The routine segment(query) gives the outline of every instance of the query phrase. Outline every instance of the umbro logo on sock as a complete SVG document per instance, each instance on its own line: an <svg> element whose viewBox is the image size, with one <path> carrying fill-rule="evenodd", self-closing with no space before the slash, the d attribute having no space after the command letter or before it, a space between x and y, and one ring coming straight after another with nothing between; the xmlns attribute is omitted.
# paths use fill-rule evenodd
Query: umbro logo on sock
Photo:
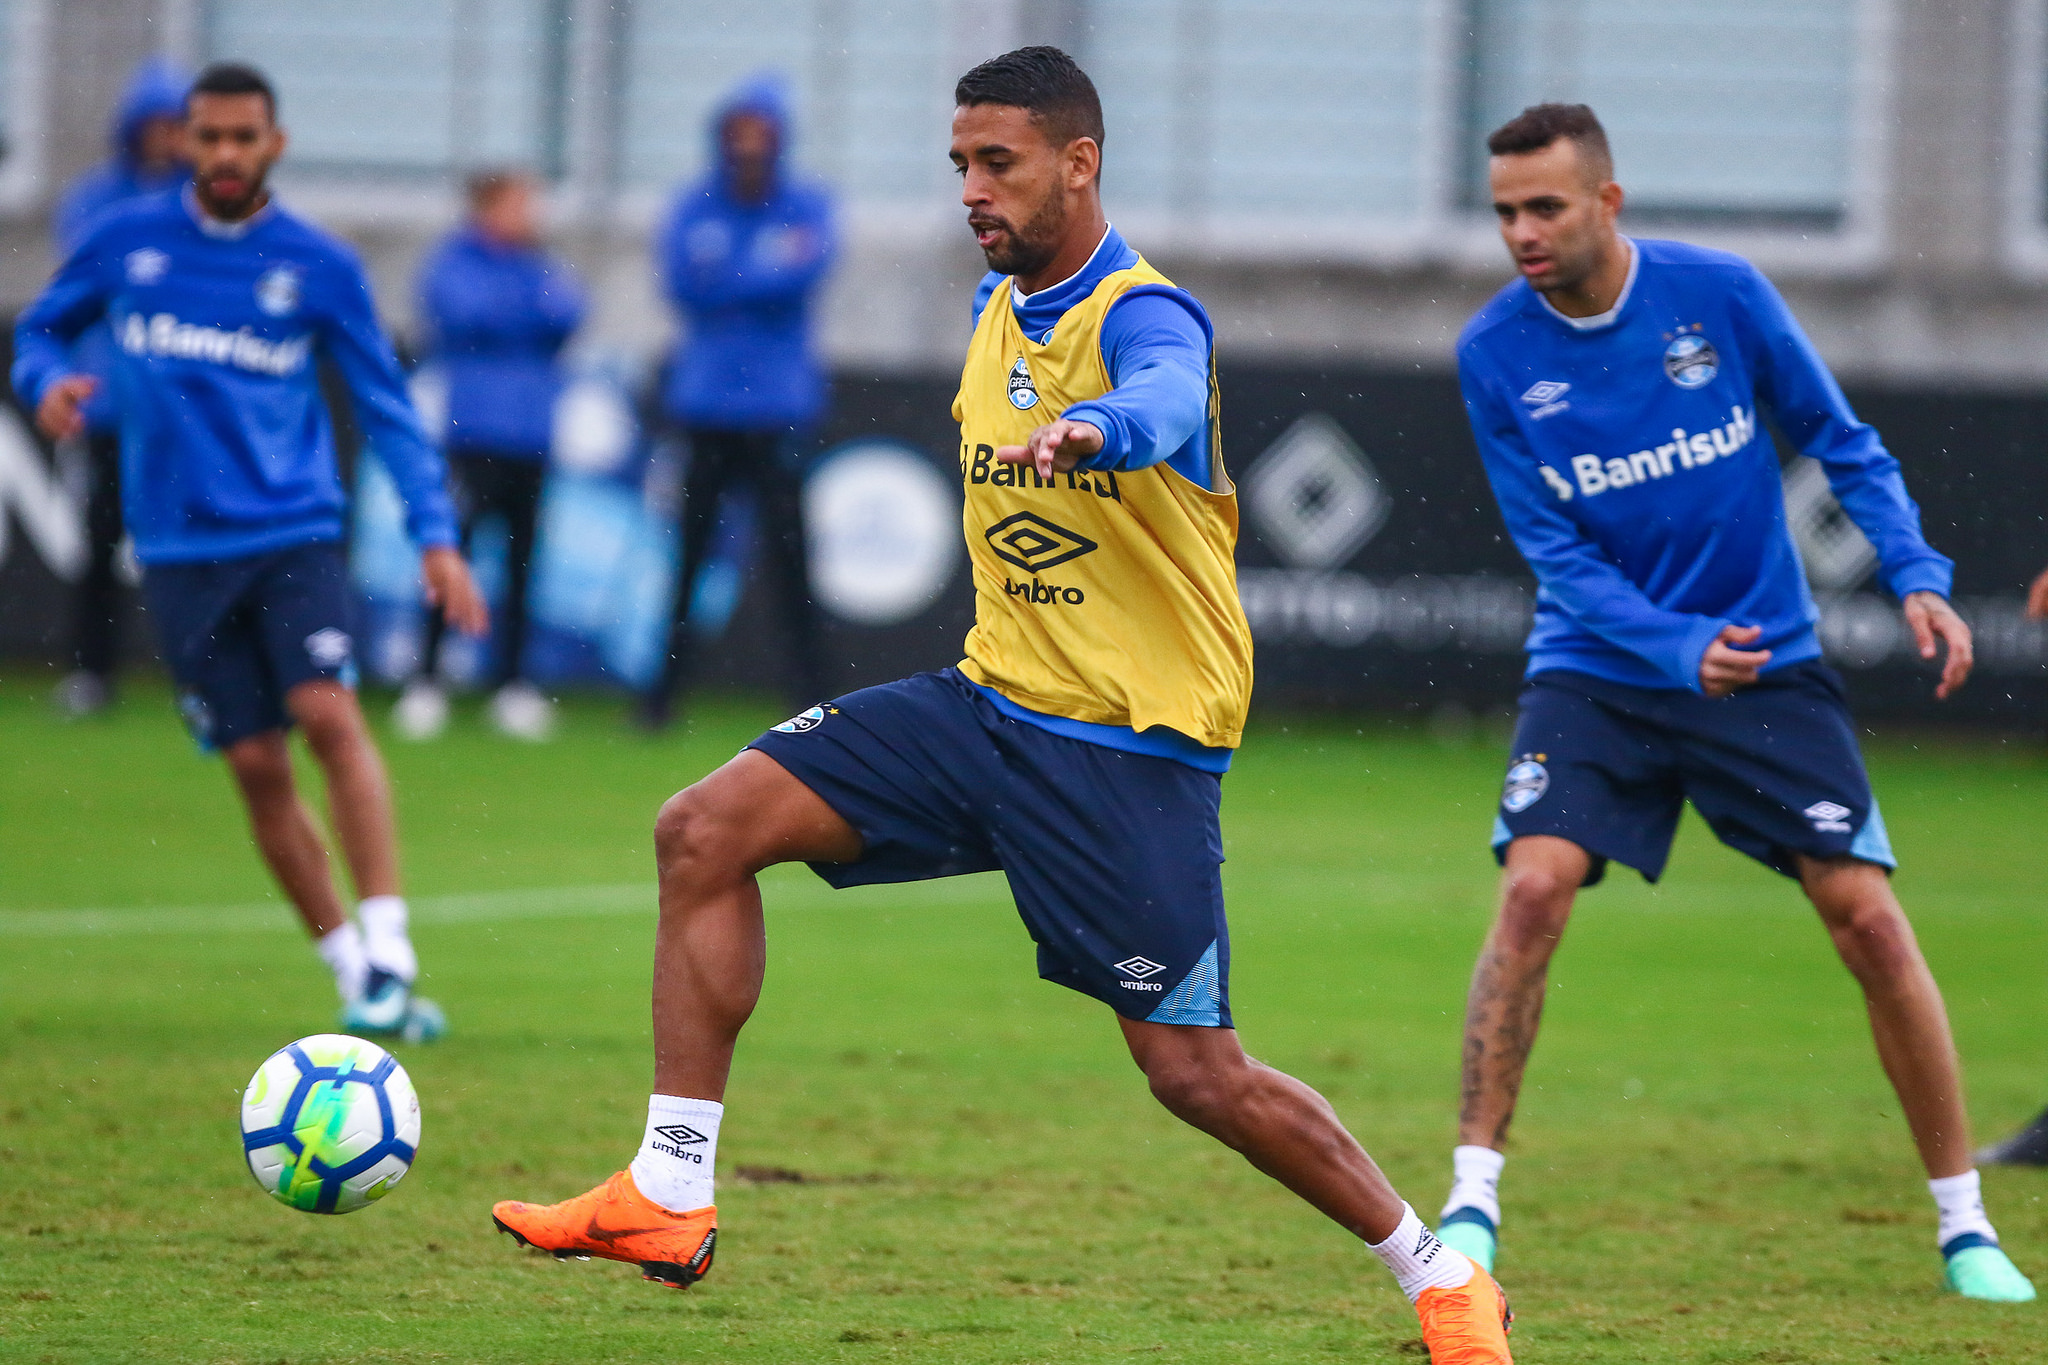
<svg viewBox="0 0 2048 1365"><path fill-rule="evenodd" d="M1426 1264L1433 1259L1441 1244L1434 1234L1425 1227L1420 1233L1412 1255Z"/></svg>
<svg viewBox="0 0 2048 1365"><path fill-rule="evenodd" d="M703 1153L686 1150L688 1146L705 1144L709 1140L705 1135L684 1124L657 1126L653 1131L657 1140L648 1143L653 1151L684 1161L701 1165L704 1161Z"/></svg>

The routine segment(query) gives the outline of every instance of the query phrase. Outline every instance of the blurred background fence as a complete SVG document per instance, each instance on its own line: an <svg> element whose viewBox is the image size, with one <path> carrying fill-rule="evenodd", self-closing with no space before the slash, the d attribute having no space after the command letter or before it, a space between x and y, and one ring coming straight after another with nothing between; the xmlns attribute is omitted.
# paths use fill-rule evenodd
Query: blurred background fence
<svg viewBox="0 0 2048 1365"><path fill-rule="evenodd" d="M1243 585L1260 647L1260 699L1402 708L1498 708L1511 699L1531 587L1486 494L1451 377L1456 330L1510 274L1483 203L1483 133L1528 102L1560 97L1592 102L1612 131L1631 230L1738 249L1765 268L1903 462L1936 545L1959 560L1958 600L1981 632L1982 673L1961 702L1936 710L1856 536L1809 465L1787 467L1788 494L1834 657L1865 713L2048 723L2048 635L2019 616L2024 582L2048 560L2048 176L2048 0L1728 0L1713 6L1593 0L563 0L0 0L0 314L29 299L49 272L47 213L55 191L104 152L107 115L134 64L149 54L254 60L277 79L294 148L278 180L290 202L359 245L395 332L413 335L411 276L424 250L459 217L461 176L480 165L521 162L548 180L554 241L591 282L595 303L560 410L538 585L535 672L546 679L645 681L673 560L674 457L641 429L640 394L673 332L647 247L666 197L706 165L709 110L736 82L765 67L785 73L795 99L794 161L838 194L847 244L825 298L822 338L837 387L808 490L831 656L856 683L951 660L968 617L949 406L979 261L962 226L945 152L952 80L973 61L1030 40L1074 50L1104 91L1107 121L1105 200L1119 228L1212 309L1224 382L1226 454L1245 494ZM61 583L77 563L77 482L13 413L0 413L0 655L55 657ZM417 641L407 556L374 458L359 461L355 565L371 612L373 666L401 674ZM742 628L750 517L734 503L698 601L723 681L764 681L773 642Z"/></svg>

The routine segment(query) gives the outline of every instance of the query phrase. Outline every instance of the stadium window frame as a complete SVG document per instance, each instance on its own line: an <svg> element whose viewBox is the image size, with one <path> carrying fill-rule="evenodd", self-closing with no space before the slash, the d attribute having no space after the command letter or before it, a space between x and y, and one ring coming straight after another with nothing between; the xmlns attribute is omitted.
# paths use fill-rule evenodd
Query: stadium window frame
<svg viewBox="0 0 2048 1365"><path fill-rule="evenodd" d="M1669 236L1742 255L1773 275L1824 277L1873 276L1883 268L1891 248L1887 209L1891 194L1901 0L1856 0L1850 87L1848 188L1839 220L1826 229L1701 212L1660 213L1641 224L1631 224L1624 211L1623 230L1647 236ZM1468 268L1499 267L1500 242L1490 212L1461 203L1449 205L1444 244L1454 263ZM1445 168L1449 194L1455 200L1461 195L1463 160L1457 158ZM1457 117L1458 135L1464 136L1463 82L1470 74L1460 68ZM1618 179L1627 187L1626 166Z"/></svg>
<svg viewBox="0 0 2048 1365"><path fill-rule="evenodd" d="M47 187L49 93L47 82L49 39L57 0L11 0L7 19L9 26L7 49L12 60L0 75L0 90L4 90L6 155L0 162L0 215L13 216L30 212L42 204Z"/></svg>
<svg viewBox="0 0 2048 1365"><path fill-rule="evenodd" d="M2013 0L2008 9L2005 155L2012 170L2004 179L2002 256L2008 274L2031 283L2048 280L2048 0Z"/></svg>

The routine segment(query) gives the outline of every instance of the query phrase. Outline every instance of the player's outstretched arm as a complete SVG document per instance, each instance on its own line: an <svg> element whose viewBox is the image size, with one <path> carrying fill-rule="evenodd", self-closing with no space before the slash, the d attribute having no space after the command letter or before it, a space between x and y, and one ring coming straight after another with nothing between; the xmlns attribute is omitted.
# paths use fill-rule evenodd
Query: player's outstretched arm
<svg viewBox="0 0 2048 1365"><path fill-rule="evenodd" d="M1937 699L1947 699L1964 684L1974 664L1972 631L1942 594L1925 590L1909 593L1903 601L1904 616L1914 635L1921 657L1930 661L1937 656L1937 642L1946 648L1946 660L1935 693ZM2034 602L2044 591L2043 580L2037 580L2029 596L2029 613L2037 615Z"/></svg>
<svg viewBox="0 0 2048 1365"><path fill-rule="evenodd" d="M999 447L994 458L1003 463L1032 465L1041 477L1049 478L1056 472L1066 472L1075 468L1081 460L1099 453L1105 444L1102 431L1091 423L1058 419L1051 423L1034 428L1023 445Z"/></svg>

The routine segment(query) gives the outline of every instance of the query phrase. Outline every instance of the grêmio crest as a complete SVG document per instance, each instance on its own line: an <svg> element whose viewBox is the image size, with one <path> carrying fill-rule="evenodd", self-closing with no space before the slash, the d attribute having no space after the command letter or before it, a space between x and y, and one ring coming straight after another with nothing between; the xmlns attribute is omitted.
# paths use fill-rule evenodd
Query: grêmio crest
<svg viewBox="0 0 2048 1365"><path fill-rule="evenodd" d="M1025 359L1020 355L1008 373L1007 380L1008 399L1014 407L1020 410L1027 410L1037 405L1039 398Z"/></svg>

